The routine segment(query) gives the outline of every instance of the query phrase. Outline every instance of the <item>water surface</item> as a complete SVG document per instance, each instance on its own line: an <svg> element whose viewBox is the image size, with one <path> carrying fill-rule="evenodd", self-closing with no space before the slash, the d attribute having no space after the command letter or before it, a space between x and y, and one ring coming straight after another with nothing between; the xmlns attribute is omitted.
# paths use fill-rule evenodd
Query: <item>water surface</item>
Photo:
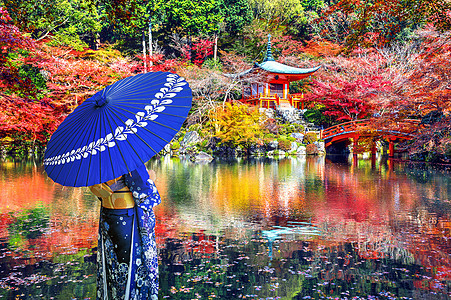
<svg viewBox="0 0 451 300"><path fill-rule="evenodd" d="M323 157L219 161L208 164L194 164L188 160L163 157L150 161L148 166L157 172L156 184L164 201L156 209L157 226L156 231L160 257L160 299L451 299L451 212L450 207L451 177L448 169L379 159L377 161L327 158ZM0 297L6 299L95 299L95 261L98 225L99 203L86 188L69 188L55 184L47 178L39 161L15 162L7 161L0 162L0 185L3 195L0 199Z"/></svg>

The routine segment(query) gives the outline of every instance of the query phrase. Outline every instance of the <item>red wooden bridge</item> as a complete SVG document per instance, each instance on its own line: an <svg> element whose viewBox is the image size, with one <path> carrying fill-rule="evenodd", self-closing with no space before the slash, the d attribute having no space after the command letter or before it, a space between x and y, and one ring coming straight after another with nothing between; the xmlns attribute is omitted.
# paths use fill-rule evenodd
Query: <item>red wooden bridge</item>
<svg viewBox="0 0 451 300"><path fill-rule="evenodd" d="M324 140L326 148L334 143L346 141L347 143L352 138L355 146L360 137L373 137L373 139L386 139L389 143L389 152L392 157L394 153L394 143L404 140L409 140L415 138L417 132L419 127L420 121L407 119L399 122L393 122L389 125L379 126L377 119L366 119L364 120L360 120L348 122L336 125L323 130L321 130L320 138ZM374 154L376 150L375 148L371 150Z"/></svg>

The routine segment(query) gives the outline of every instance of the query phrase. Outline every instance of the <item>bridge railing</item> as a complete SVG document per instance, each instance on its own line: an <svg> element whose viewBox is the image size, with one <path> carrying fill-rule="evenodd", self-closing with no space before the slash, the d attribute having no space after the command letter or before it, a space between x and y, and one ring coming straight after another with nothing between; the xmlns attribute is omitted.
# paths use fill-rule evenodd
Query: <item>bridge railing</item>
<svg viewBox="0 0 451 300"><path fill-rule="evenodd" d="M402 121L394 122L388 126L380 127L373 127L377 124L377 120L371 119L363 119L361 120L347 122L332 126L321 131L321 139L326 139L338 135L353 132L362 131L366 128L370 129L374 128L379 131L398 133L406 135L412 134L416 130L417 130L420 123L420 120L406 119Z"/></svg>
<svg viewBox="0 0 451 300"><path fill-rule="evenodd" d="M357 130L358 125L364 125L361 123L367 123L370 121L368 120L356 120L358 121L353 121L347 122L332 126L321 131L321 139L326 139L333 136L341 134L346 133L352 132Z"/></svg>

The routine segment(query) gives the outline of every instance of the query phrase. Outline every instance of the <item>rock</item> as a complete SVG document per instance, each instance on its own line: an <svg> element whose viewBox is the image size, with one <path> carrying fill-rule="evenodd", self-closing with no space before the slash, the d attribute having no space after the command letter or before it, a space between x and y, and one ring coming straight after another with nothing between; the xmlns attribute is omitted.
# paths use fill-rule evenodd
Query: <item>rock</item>
<svg viewBox="0 0 451 300"><path fill-rule="evenodd" d="M200 140L199 134L195 131L190 131L186 133L183 139L180 144L181 144L182 147L186 147L186 146L194 144L199 142Z"/></svg>
<svg viewBox="0 0 451 300"><path fill-rule="evenodd" d="M298 142L302 142L304 137L304 135L302 133L296 132L297 133L293 133L289 136L295 138L296 138L296 139Z"/></svg>
<svg viewBox="0 0 451 300"><path fill-rule="evenodd" d="M252 156L263 156L265 152L265 148L260 145L251 145L248 150L249 150L249 155Z"/></svg>
<svg viewBox="0 0 451 300"><path fill-rule="evenodd" d="M235 149L227 146L220 146L215 149L214 154L215 156L224 157L231 157L235 156Z"/></svg>
<svg viewBox="0 0 451 300"><path fill-rule="evenodd" d="M246 150L242 148L239 146L238 145L235 149L235 156L237 157L241 157L246 155Z"/></svg>
<svg viewBox="0 0 451 300"><path fill-rule="evenodd" d="M269 151L277 149L279 144L277 140L276 140L269 142L267 145L267 150Z"/></svg>
<svg viewBox="0 0 451 300"><path fill-rule="evenodd" d="M306 147L304 146L299 146L297 149L297 153L295 154L300 155L306 155Z"/></svg>
<svg viewBox="0 0 451 300"><path fill-rule="evenodd" d="M194 162L211 162L213 159L214 158L210 155L204 152L200 152L190 157L190 159Z"/></svg>
<svg viewBox="0 0 451 300"><path fill-rule="evenodd" d="M319 153L320 152L325 153L326 151L325 147L325 143L322 141L318 141L320 142L315 142L316 146L317 145Z"/></svg>
<svg viewBox="0 0 451 300"><path fill-rule="evenodd" d="M164 151L167 153L170 153L171 151L171 146L172 145L168 144L164 147Z"/></svg>
<svg viewBox="0 0 451 300"><path fill-rule="evenodd" d="M265 114L267 117L268 118L274 118L274 114L275 115L274 109L268 108L260 108L259 111L261 114Z"/></svg>
<svg viewBox="0 0 451 300"><path fill-rule="evenodd" d="M290 153L292 151L296 151L298 147L298 144L296 142L292 142L291 145Z"/></svg>
<svg viewBox="0 0 451 300"><path fill-rule="evenodd" d="M269 150L271 151L267 151L266 154L267 156L271 157L275 155L275 150Z"/></svg>
<svg viewBox="0 0 451 300"><path fill-rule="evenodd" d="M210 137L206 145L207 150L208 149L215 150L217 146L217 145L221 140L220 138L216 137Z"/></svg>

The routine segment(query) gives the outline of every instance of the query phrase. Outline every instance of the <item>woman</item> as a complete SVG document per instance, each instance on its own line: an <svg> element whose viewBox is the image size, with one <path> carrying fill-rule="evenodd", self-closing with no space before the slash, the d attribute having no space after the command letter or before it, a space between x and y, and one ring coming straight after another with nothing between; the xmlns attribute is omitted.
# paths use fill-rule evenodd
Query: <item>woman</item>
<svg viewBox="0 0 451 300"><path fill-rule="evenodd" d="M97 262L98 260L97 289L97 299L158 299L158 261L155 237L155 216L152 208L162 201L154 183L150 178L147 168L143 165L135 170L120 177L105 183L95 185L90 187L91 191L102 200L99 229Z"/></svg>

